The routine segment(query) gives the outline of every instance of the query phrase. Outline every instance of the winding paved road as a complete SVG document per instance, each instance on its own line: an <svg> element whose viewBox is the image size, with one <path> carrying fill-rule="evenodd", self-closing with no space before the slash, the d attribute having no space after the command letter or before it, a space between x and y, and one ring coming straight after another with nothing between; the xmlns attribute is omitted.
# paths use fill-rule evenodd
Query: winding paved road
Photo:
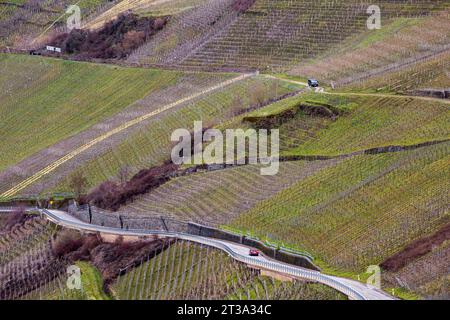
<svg viewBox="0 0 450 320"><path fill-rule="evenodd" d="M262 255L255 257L250 257L248 254L250 248L246 246L222 240L187 234L174 232L170 232L146 230L126 230L89 224L81 221L65 212L56 210L40 209L40 213L45 216L51 221L64 227L78 230L126 236L149 236L170 237L193 242L213 247L224 251L236 260L259 269L263 269L301 279L318 282L331 287L343 293L353 300L391 300L395 299L382 291L353 280L323 274L319 272L291 265L274 260Z"/></svg>

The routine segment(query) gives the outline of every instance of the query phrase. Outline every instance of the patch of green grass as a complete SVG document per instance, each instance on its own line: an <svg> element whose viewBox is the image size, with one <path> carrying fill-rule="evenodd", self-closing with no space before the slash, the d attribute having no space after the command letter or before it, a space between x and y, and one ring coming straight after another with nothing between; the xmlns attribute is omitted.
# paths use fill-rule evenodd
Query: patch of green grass
<svg viewBox="0 0 450 320"><path fill-rule="evenodd" d="M439 209L445 202L446 179L450 173L445 167L449 164L448 143L401 153L359 156L338 162L335 166L323 169L317 173L280 192L271 198L261 202L236 219L231 225L244 231L249 230L261 237L270 233L272 239L282 241L302 250L309 252L315 257L314 261L331 273L342 272L350 272L355 275L364 273L367 265L378 264L395 252L422 235L440 227L448 214L445 210L429 211L428 206L429 202Z"/></svg>

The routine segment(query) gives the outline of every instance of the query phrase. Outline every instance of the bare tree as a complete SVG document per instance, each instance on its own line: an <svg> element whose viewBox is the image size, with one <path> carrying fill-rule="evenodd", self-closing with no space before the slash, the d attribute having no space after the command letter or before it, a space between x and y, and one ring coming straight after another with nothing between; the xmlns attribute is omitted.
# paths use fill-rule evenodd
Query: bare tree
<svg viewBox="0 0 450 320"><path fill-rule="evenodd" d="M234 117L245 112L245 109L243 100L241 96L239 95L235 96L234 96L226 115L227 115L227 119L228 118Z"/></svg>
<svg viewBox="0 0 450 320"><path fill-rule="evenodd" d="M270 91L271 97L278 97L278 94L280 85L280 81L278 79L274 81L273 81L270 86Z"/></svg>
<svg viewBox="0 0 450 320"><path fill-rule="evenodd" d="M74 172L69 179L69 186L74 193L76 198L79 199L82 194L86 191L86 188L88 184L88 182L86 178L83 173L84 172L78 171Z"/></svg>

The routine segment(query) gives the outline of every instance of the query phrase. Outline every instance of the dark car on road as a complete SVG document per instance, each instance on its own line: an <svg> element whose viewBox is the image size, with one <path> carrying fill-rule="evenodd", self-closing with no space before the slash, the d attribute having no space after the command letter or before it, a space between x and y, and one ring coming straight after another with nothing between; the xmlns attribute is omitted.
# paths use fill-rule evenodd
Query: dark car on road
<svg viewBox="0 0 450 320"><path fill-rule="evenodd" d="M317 87L319 86L319 82L315 79L308 79L308 86L311 87Z"/></svg>

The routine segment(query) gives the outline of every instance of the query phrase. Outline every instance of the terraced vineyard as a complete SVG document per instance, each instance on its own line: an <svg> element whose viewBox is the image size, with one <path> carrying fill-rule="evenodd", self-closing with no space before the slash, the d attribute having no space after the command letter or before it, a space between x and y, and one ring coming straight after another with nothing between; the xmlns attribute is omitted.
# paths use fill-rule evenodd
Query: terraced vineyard
<svg viewBox="0 0 450 320"><path fill-rule="evenodd" d="M354 32L363 26L363 16L357 17L361 13L361 9L347 4L318 1L313 2L301 1L276 1L258 0L250 9L239 17L226 31L214 38L194 54L183 61L183 65L210 65L223 67L232 66L246 66L260 68L281 68L307 57L313 56L345 38L347 34ZM320 20L324 23L320 26L315 25L314 20Z"/></svg>
<svg viewBox="0 0 450 320"><path fill-rule="evenodd" d="M14 229L0 237L0 265L4 265L23 254L23 253L45 244L48 240L53 231L51 225L42 220L34 219L25 223L24 225Z"/></svg>
<svg viewBox="0 0 450 320"><path fill-rule="evenodd" d="M148 69L125 68L74 62L65 62L57 60L24 56L3 55L0 67L4 70L0 82L5 88L0 97L3 103L0 109L0 113L8 119L0 128L5 140L11 142L2 146L0 169L5 169L0 180L0 190L4 191L83 144L121 125L125 120L133 120L167 105L186 98L194 93L200 93L213 84L219 83L231 78L231 74L195 73L186 73ZM120 141L120 134L106 141L103 146L91 150L92 154L86 154L93 157L114 145L114 141ZM23 111L27 109L28 121L20 126L16 126ZM132 134L134 127L123 132L122 137ZM16 168L7 166L23 160ZM20 93L15 91L18 87L24 88ZM42 123L48 124L42 129Z"/></svg>
<svg viewBox="0 0 450 320"><path fill-rule="evenodd" d="M292 148L285 153L287 154L338 155L373 148L394 145L412 145L437 140L444 140L449 138L449 132L446 124L450 119L450 112L448 104L444 103L409 99L401 97L397 98L387 97L352 97L338 96L337 100L346 101L351 110L337 117L336 121L329 122L326 126L312 132L313 137L303 140L296 146L290 142ZM287 137L289 142L297 138L297 130L291 130L291 126L296 124L295 120L281 127L281 134ZM328 100L333 102L334 96Z"/></svg>
<svg viewBox="0 0 450 320"><path fill-rule="evenodd" d="M32 206L36 205L60 209L39 213L67 221L74 215L93 225L120 227L122 236L103 233L110 231L70 222L88 233L65 229L20 208L9 214L0 215L0 300L31 299L70 300L157 300L256 299L335 300L347 297L331 288L338 288L350 297L390 298L385 294L345 278L366 281L368 266L379 265L382 270L382 289L395 297L441 299L449 297L450 220L449 216L450 162L450 105L447 97L450 84L450 1L446 0L347 0L79 0L0 0L0 200L6 206ZM175 165L169 161L176 142L170 139L176 129L194 130L194 122L203 121L203 128L253 130L279 129L280 157L278 174L266 176L260 171L266 164ZM249 249L237 244L229 246L247 266L219 250L174 238L160 238L145 229L191 233L189 239L216 246L226 240L203 241L224 234L205 226L226 230L242 243L258 247L270 257L299 264L299 258L289 254L303 252L324 275L310 277L265 258L243 259ZM66 33L67 6L74 4L81 6L83 30ZM82 290L69 289L67 266L74 264L81 269ZM381 29L370 30L368 8L375 4L381 8ZM317 280L332 287L287 278L286 273ZM54 44L65 51L49 59L46 44ZM131 237L130 229L138 229L147 236ZM273 252L262 250L256 240L272 248ZM311 78L319 79L319 88L311 86ZM256 269L255 264L274 271Z"/></svg>
<svg viewBox="0 0 450 320"><path fill-rule="evenodd" d="M124 275L118 278L112 290L115 297L121 300L168 300L191 299L199 300L204 299L309 299L344 299L342 295L329 288L316 284L308 284L297 281L286 283L262 276L256 271L236 262L223 253L210 248L192 244L188 242L179 241L167 250L145 262L140 266L127 271Z"/></svg>
<svg viewBox="0 0 450 320"><path fill-rule="evenodd" d="M280 150L282 155L313 155L336 156L373 148L395 145L411 145L433 141L445 140L449 138L448 130L445 124L450 120L450 110L447 102L427 101L402 97L370 96L355 96L343 94L331 94L305 93L294 97L288 98L252 112L241 115L222 125L220 129L239 127L245 129L262 127L267 128L276 128L280 130ZM322 113L315 114L313 110L318 107L322 108Z"/></svg>
<svg viewBox="0 0 450 320"><path fill-rule="evenodd" d="M78 290L69 290L67 287L67 274L64 268L54 279L50 279L38 288L20 297L20 300L85 300L86 296L82 292Z"/></svg>
<svg viewBox="0 0 450 320"><path fill-rule="evenodd" d="M166 250L154 256L149 256L142 260L140 265L122 270L122 274L109 288L111 296L107 295L104 291L102 280L98 271L89 263L80 261L75 263L81 270L81 290L67 288L67 275L64 268L53 277L47 279L35 289L19 297L22 300L105 300L109 299L128 300L138 300L221 299L248 299L257 300L268 299L283 300L287 299L306 300L317 300L321 299L342 300L347 298L334 290L320 284L302 282L297 280L285 282L263 275L257 270L249 268L239 263L220 251L188 242L178 241Z"/></svg>
<svg viewBox="0 0 450 320"><path fill-rule="evenodd" d="M181 58L183 58L190 52L196 49L201 45L207 41L216 34L220 32L236 19L238 12L232 9L233 0L208 0L203 5L184 12L171 18L168 25L164 30L155 36L153 40L139 48L127 60L137 63L179 64Z"/></svg>
<svg viewBox="0 0 450 320"><path fill-rule="evenodd" d="M82 15L82 19L86 19L109 6L112 1L106 0L79 0L75 1L61 0L38 1L32 0L2 0L0 3L0 46L12 46L22 48L32 47L39 42L34 42L37 37L42 36L39 40L45 40L45 36L56 30L65 30L66 26L66 20L68 16L65 12L69 6L75 4L80 7Z"/></svg>
<svg viewBox="0 0 450 320"><path fill-rule="evenodd" d="M270 235L275 239L306 250L330 265L343 269L358 271L365 266L379 263L385 258L397 251L414 239L429 233L445 223L448 212L446 192L448 185L449 142L438 145L400 153L357 156L343 161L332 167L328 167L288 188L269 199L261 202L230 224L234 227L255 232L261 236Z"/></svg>
<svg viewBox="0 0 450 320"><path fill-rule="evenodd" d="M230 225L238 229L310 252L330 265L341 269L358 271L364 266L380 262L413 239L430 232L444 223L448 209L444 190L448 190L448 184L443 176L448 177L448 142L437 145L404 152L357 156L349 159L308 162L281 163L279 175L263 178L256 168L251 166L193 175L176 179L153 191L120 210L121 214L158 215L168 215L195 221L222 224L237 216ZM421 184L420 190L415 188Z"/></svg>
<svg viewBox="0 0 450 320"><path fill-rule="evenodd" d="M435 248L429 253L412 262L397 272L392 272L384 274L384 280L394 286L402 287L408 290L416 292L421 296L430 297L436 299L446 299L450 292L449 286L450 280L448 272L448 262L450 258L450 244L447 242Z"/></svg>

